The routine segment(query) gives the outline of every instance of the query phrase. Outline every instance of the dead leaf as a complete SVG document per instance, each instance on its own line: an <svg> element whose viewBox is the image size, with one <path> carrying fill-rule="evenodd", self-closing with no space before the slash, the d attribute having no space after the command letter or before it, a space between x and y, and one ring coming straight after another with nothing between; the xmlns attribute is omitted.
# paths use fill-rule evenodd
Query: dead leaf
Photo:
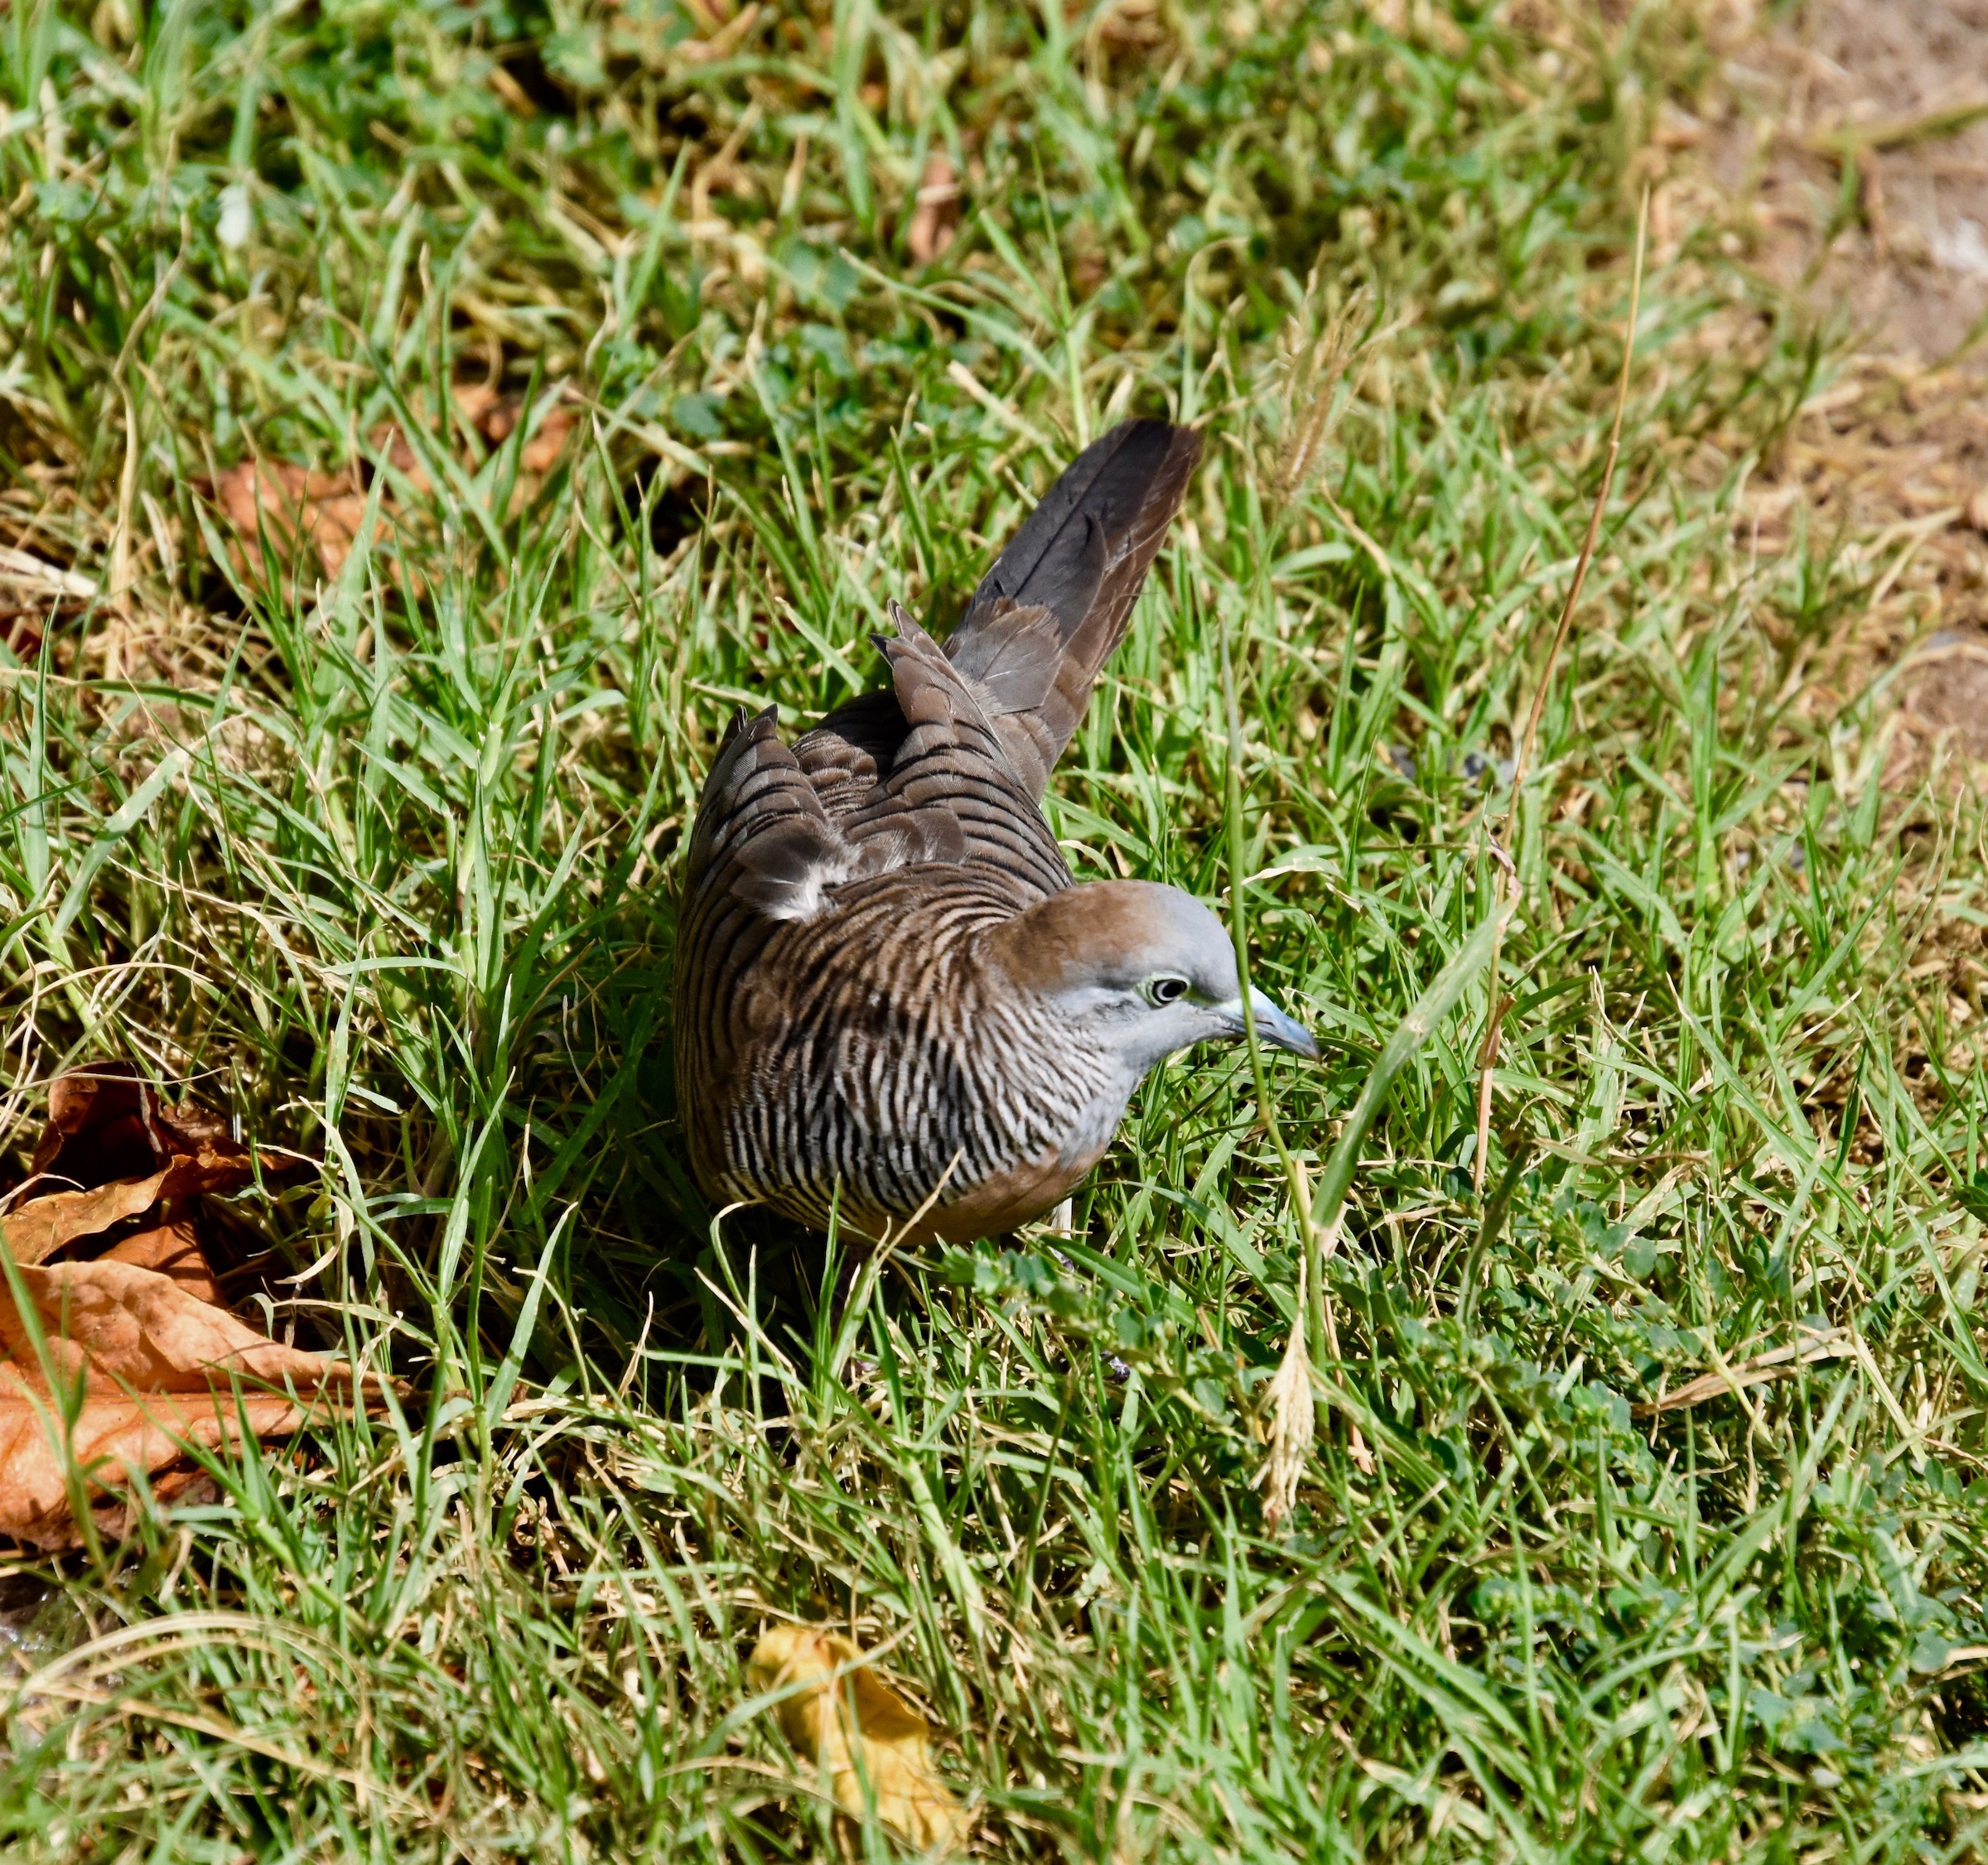
<svg viewBox="0 0 1988 1865"><path fill-rule="evenodd" d="M350 1398L353 1371L347 1365L268 1340L171 1274L107 1257L91 1263L16 1269L43 1337L37 1346L10 1294L0 1298L0 1535L52 1551L81 1545L83 1535L69 1504L72 1467L106 1530L123 1533L131 1506L115 1493L142 1472L156 1501L167 1499L199 1473L189 1446L212 1449L290 1431L323 1414L328 1391ZM124 1247L166 1237L167 1226Z"/></svg>
<svg viewBox="0 0 1988 1865"><path fill-rule="evenodd" d="M212 495L239 536L246 564L259 575L263 566L258 539L265 533L289 557L304 543L313 547L326 579L336 578L358 539L369 503L366 484L356 465L331 474L282 461L251 460L224 471L212 484ZM560 401L547 410L519 452L519 483L512 494L514 512L526 503L562 454L576 422L572 411ZM451 393L459 417L494 446L509 438L527 412L521 398L503 396L491 383L464 383L454 385ZM368 434L369 446L417 494L427 496L435 487L427 460L398 422L381 422ZM377 542L389 537L395 500L383 496L374 537ZM466 453L464 465L473 471L476 461Z"/></svg>
<svg viewBox="0 0 1988 1865"><path fill-rule="evenodd" d="M550 470L563 450L575 424L573 414L565 407L555 407L543 417L537 431L524 444L519 458L523 473L540 477Z"/></svg>
<svg viewBox="0 0 1988 1865"><path fill-rule="evenodd" d="M258 574L262 569L261 537L265 534L287 556L294 555L300 542L314 547L326 578L335 579L350 554L364 519L367 496L353 468L327 475L286 461L248 460L223 473L214 483L214 496L239 535L248 563Z"/></svg>
<svg viewBox="0 0 1988 1865"><path fill-rule="evenodd" d="M25 1192L50 1188L0 1217L0 1233L17 1264L40 1264L74 1241L103 1232L167 1199L237 1192L253 1180L255 1164L248 1149L234 1139L225 1120L191 1101L167 1103L131 1063L109 1063L66 1072L51 1085L49 1124L37 1147Z"/></svg>
<svg viewBox="0 0 1988 1865"><path fill-rule="evenodd" d="M162 1171L143 1179L119 1181L90 1190L55 1193L35 1198L0 1218L0 1238L17 1265L38 1265L76 1239L98 1235L152 1208L158 1201L167 1175Z"/></svg>
<svg viewBox="0 0 1988 1865"><path fill-rule="evenodd" d="M314 1390L339 1375L337 1363L273 1342L189 1291L169 1275L106 1257L88 1263L17 1267L20 1283L38 1317L47 1361L43 1364L14 1300L0 1300L0 1346L25 1373L67 1385L79 1380L152 1394L225 1390L235 1376L279 1385L287 1380Z"/></svg>
<svg viewBox="0 0 1988 1865"><path fill-rule="evenodd" d="M906 235L907 248L914 263L921 267L929 265L949 244L958 224L961 188L957 171L946 151L934 148L929 155L915 200L915 207Z"/></svg>
<svg viewBox="0 0 1988 1865"><path fill-rule="evenodd" d="M273 1437L295 1429L306 1420L306 1409L285 1395L258 1394L162 1395L144 1399L87 1397L74 1425L65 1431L60 1405L0 1361L0 1535L51 1553L76 1548L85 1540L72 1512L68 1482L71 1468L80 1475L101 1530L115 1536L128 1530L134 1510L120 1495L138 1472L145 1473L155 1501L169 1501L202 1474L186 1447L215 1449L248 1437Z"/></svg>
<svg viewBox="0 0 1988 1865"><path fill-rule="evenodd" d="M128 1264L161 1273L198 1300L220 1307L224 1302L220 1284L202 1247L195 1220L181 1217L152 1229L126 1237L99 1260Z"/></svg>
<svg viewBox="0 0 1988 1865"><path fill-rule="evenodd" d="M510 437L528 411L519 398L500 398L487 385L465 386L456 390L457 404L466 417L492 446L500 446ZM542 477L556 464L576 424L573 411L562 401L550 407L519 451L520 472L532 481Z"/></svg>
<svg viewBox="0 0 1988 1865"><path fill-rule="evenodd" d="M766 1631L749 1659L748 1675L755 1690L770 1691L799 1686L775 1706L783 1732L798 1755L814 1757L828 1774L833 1800L843 1812L860 1819L872 1805L878 1817L919 1848L963 1846L970 1827L967 1814L933 1767L929 1729L924 1718L883 1681L852 1639L824 1627L784 1626Z"/></svg>
<svg viewBox="0 0 1988 1865"><path fill-rule="evenodd" d="M237 1190L253 1176L250 1151L234 1138L227 1120L189 1099L174 1104L162 1098L134 1064L107 1062L66 1072L50 1084L49 1125L35 1152L32 1171L86 1188L171 1166L178 1159L195 1159L210 1177L234 1179L228 1186L177 1184L166 1195L181 1195L193 1190Z"/></svg>
<svg viewBox="0 0 1988 1865"><path fill-rule="evenodd" d="M188 1099L170 1103L131 1065L111 1063L68 1072L51 1084L50 1116L27 1186L60 1183L70 1188L31 1198L0 1222L12 1273L0 1285L0 1535L52 1551L80 1545L84 1536L71 1508L78 1480L90 1512L109 1532L123 1533L133 1506L115 1493L142 1473L155 1501L181 1493L200 1473L190 1451L292 1430L354 1394L349 1365L276 1342L228 1312L201 1234L200 1194L236 1191L252 1179L255 1160L221 1116ZM151 1212L157 1221L90 1261L47 1262L57 1251Z"/></svg>

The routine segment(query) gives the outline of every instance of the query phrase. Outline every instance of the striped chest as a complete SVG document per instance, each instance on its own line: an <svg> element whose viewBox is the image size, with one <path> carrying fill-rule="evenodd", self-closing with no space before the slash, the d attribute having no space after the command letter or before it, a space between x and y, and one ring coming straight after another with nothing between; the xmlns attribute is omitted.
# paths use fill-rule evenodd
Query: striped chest
<svg viewBox="0 0 1988 1865"><path fill-rule="evenodd" d="M817 919L778 927L728 982L736 992L728 1026L704 1054L686 1053L680 1025L678 1069L692 1140L709 1178L733 1197L766 1203L806 1223L825 1225L832 1207L860 1229L910 1215L938 1192L934 1231L968 1236L1014 1225L1053 1205L1085 1173L1107 1143L1134 1086L1119 1066L989 977L979 961L977 935L1015 911L1003 892L955 869L937 877L929 868L890 877ZM727 971L737 948L705 951L699 970Z"/></svg>

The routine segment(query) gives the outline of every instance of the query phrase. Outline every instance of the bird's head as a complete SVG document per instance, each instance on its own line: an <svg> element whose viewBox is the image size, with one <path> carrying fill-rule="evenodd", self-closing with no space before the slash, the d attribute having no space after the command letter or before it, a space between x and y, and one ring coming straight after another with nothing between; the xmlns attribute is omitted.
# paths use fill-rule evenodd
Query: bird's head
<svg viewBox="0 0 1988 1865"><path fill-rule="evenodd" d="M1311 1059L1320 1053L1310 1034L1254 989L1247 1010L1238 988L1235 948L1222 921L1201 902L1176 889L1136 880L1088 884L1058 893L985 934L985 956L1014 986L1047 1006L1058 1019L1120 1056L1136 1077L1168 1056L1200 1042L1243 1037L1252 1022L1260 1041Z"/></svg>

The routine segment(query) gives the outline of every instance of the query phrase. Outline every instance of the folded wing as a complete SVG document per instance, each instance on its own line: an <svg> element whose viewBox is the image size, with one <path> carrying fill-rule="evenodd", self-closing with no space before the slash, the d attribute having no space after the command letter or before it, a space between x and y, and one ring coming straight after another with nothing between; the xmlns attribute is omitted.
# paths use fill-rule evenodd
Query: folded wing
<svg viewBox="0 0 1988 1865"><path fill-rule="evenodd" d="M788 748L777 735L772 711L736 720L706 786L692 836L687 879L691 899L712 888L770 919L808 919L827 908L837 887L920 864L970 864L999 873L1023 907L1069 884L1068 869L1038 806L1049 773L1082 718L1100 668L1123 635L1136 594L1181 499L1200 447L1198 434L1155 421L1123 422L1078 456L986 575L943 651L904 610L892 604L895 636L876 638L891 669L891 689L850 701Z"/></svg>

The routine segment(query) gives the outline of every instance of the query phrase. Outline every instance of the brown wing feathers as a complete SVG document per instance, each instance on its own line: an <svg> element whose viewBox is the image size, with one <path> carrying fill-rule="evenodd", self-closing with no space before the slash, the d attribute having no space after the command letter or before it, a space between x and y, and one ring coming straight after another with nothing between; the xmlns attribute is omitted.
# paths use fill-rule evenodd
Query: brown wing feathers
<svg viewBox="0 0 1988 1865"><path fill-rule="evenodd" d="M897 636L877 640L891 667L892 690L852 700L788 748L777 736L773 711L736 720L706 786L687 864L689 898L714 888L773 919L809 919L824 908L828 889L920 862L972 863L998 870L1016 885L1019 905L1069 884L1068 870L1037 806L1051 770L1082 717L1099 670L1122 635L1136 596L1183 494L1200 447L1198 434L1151 420L1122 423L1083 451L1046 495L982 581L943 651L894 603Z"/></svg>
<svg viewBox="0 0 1988 1865"><path fill-rule="evenodd" d="M847 846L792 750L778 737L775 708L755 716L736 715L704 788L687 862L687 895L692 899L713 887L776 919L812 918L821 908L823 889L847 876L851 864Z"/></svg>
<svg viewBox="0 0 1988 1865"><path fill-rule="evenodd" d="M895 692L910 729L898 748L880 801L883 807L944 817L956 825L960 851L949 858L1000 868L1032 897L1058 890L1069 882L1067 865L1036 805L1036 796L1016 773L1004 743L986 714L982 696L909 614L893 603L896 638L876 638L890 666Z"/></svg>

